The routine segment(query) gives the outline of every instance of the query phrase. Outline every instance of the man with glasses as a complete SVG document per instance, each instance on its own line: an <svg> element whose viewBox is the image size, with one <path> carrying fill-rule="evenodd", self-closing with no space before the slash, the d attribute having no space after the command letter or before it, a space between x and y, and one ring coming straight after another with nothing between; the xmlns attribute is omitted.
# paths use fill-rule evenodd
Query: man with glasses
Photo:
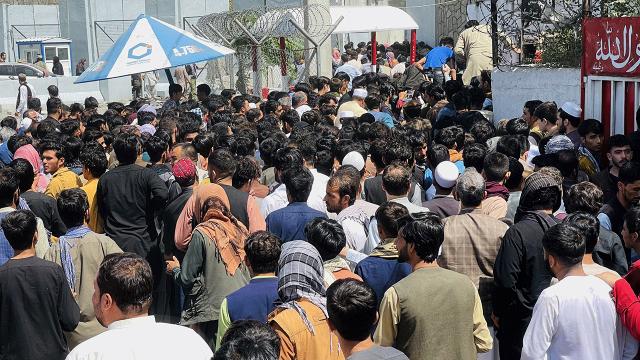
<svg viewBox="0 0 640 360"><path fill-rule="evenodd" d="M436 261L439 251L444 239L444 230L441 220L435 213L423 212L409 215L400 219L398 223L400 230L395 243L399 253L398 261L410 263L413 272L386 291L380 306L380 321L374 336L374 341L381 346L394 346L412 359L476 359L479 352L486 352L492 348L492 339L482 312L482 305L476 288L467 276L439 267Z"/></svg>

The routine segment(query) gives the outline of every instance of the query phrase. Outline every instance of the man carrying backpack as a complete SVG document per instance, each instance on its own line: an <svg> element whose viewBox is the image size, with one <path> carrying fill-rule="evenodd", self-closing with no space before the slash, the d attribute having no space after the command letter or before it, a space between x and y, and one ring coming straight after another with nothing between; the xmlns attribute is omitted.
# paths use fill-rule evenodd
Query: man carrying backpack
<svg viewBox="0 0 640 360"><path fill-rule="evenodd" d="M16 103L16 116L22 117L23 113L28 109L28 104L27 106L28 101L32 98L34 93L35 93L35 89L31 85L27 83L27 78L25 74L22 73L18 75L19 86L17 98Z"/></svg>

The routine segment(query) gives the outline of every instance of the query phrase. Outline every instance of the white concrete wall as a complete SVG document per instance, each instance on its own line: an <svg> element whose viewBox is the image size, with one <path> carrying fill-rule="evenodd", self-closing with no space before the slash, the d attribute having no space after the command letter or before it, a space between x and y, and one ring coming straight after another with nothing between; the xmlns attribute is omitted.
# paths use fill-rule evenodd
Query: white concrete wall
<svg viewBox="0 0 640 360"><path fill-rule="evenodd" d="M492 88L494 115L494 119L512 118L521 116L524 103L529 100L554 101L560 105L568 100L580 104L580 68L564 68L556 69L532 67L502 67L493 71L492 80Z"/></svg>
<svg viewBox="0 0 640 360"><path fill-rule="evenodd" d="M32 79L27 80L35 89L33 96L40 98L44 112L46 109L46 101L48 98L47 86L51 85L55 85L59 88L61 100L68 105L75 102L83 103L85 98L91 96L95 97L100 102L106 102L119 101L127 103L131 100L132 95L129 77L125 77L103 81L78 84L72 84L78 77L48 77L50 78ZM15 106L18 88L18 81L4 80L0 82L0 116L4 116L15 112Z"/></svg>

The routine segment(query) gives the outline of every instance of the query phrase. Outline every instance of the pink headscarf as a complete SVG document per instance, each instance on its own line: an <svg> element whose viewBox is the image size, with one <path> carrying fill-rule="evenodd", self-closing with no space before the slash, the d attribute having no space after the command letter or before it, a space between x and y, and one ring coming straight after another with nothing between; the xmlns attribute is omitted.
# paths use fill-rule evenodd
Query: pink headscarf
<svg viewBox="0 0 640 360"><path fill-rule="evenodd" d="M34 173L36 177L37 181L37 185L38 191L44 191L47 186L47 181L45 176L41 172L42 164L40 156L36 149L30 144L27 144L17 149L14 155L14 159L20 158L28 161L32 165Z"/></svg>

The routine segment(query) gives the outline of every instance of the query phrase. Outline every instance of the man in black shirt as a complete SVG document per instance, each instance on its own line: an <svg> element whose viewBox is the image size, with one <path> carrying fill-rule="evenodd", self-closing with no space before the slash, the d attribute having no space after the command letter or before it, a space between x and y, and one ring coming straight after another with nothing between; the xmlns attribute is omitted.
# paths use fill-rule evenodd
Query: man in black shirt
<svg viewBox="0 0 640 360"><path fill-rule="evenodd" d="M492 318L498 331L497 336L500 341L499 353L501 359L519 359L521 354L524 334L530 321L534 306L541 292L550 285L552 275L547 266L544 256L541 240L546 230L557 223L552 214L559 208L561 201L561 180L547 173L537 172L528 177L524 185L515 219L515 223L505 234L494 264L494 278L496 286L493 298L493 311Z"/></svg>
<svg viewBox="0 0 640 360"><path fill-rule="evenodd" d="M36 216L42 220L45 228L55 236L59 237L65 234L67 229L60 217L56 204L56 199L39 192L31 190L34 180L34 173L32 165L26 160L22 159L14 159L10 165L16 172L19 179L20 196L26 201L30 209Z"/></svg>
<svg viewBox="0 0 640 360"><path fill-rule="evenodd" d="M80 313L67 282L64 271L59 265L36 257L34 245L37 240L36 219L33 213L27 210L16 210L5 217L1 224L4 234L14 251L14 256L0 268L0 357L4 359L63 360L69 351L63 331L73 331L80 320Z"/></svg>
<svg viewBox="0 0 640 360"><path fill-rule="evenodd" d="M156 212L164 208L168 198L168 188L152 169L147 168L134 164L138 156L142 152L140 139L132 134L121 133L115 140L113 146L119 165L115 168L100 177L97 187L97 198L99 210L104 220L104 228L106 235L113 239L124 252L133 252L146 259L149 263L153 272L155 287L159 284L163 269L163 259L159 243L159 235L156 227L155 216Z"/></svg>
<svg viewBox="0 0 640 360"><path fill-rule="evenodd" d="M97 196L99 208L104 220L105 233L114 240L124 252L133 252L145 258L153 249L158 247L157 234L154 222L154 211L164 208L168 194L168 190L166 186L153 170L134 164L141 149L139 139L133 134L120 134L113 143L114 150L120 165L103 175L100 179L97 188Z"/></svg>
<svg viewBox="0 0 640 360"><path fill-rule="evenodd" d="M594 177L594 181L601 189L604 195L604 199L608 200L614 198L618 190L618 178L620 169L623 165L632 160L633 156L629 140L622 134L618 134L610 137L608 143L609 148L606 155L610 165L609 167L597 173Z"/></svg>

